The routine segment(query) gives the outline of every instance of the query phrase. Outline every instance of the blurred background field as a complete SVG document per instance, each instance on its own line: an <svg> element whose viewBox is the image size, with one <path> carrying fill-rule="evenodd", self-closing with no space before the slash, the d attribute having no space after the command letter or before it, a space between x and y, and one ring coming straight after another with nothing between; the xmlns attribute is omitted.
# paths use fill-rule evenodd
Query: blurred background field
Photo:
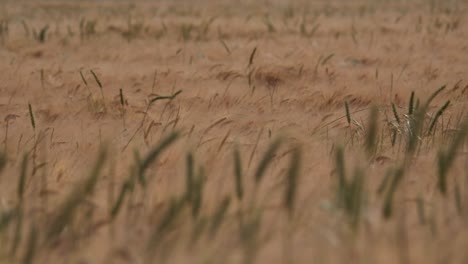
<svg viewBox="0 0 468 264"><path fill-rule="evenodd" d="M0 263L466 263L468 259L468 153L466 148L468 88L468 1L462 0L246 1L185 0L167 1L18 1L0 0Z"/></svg>

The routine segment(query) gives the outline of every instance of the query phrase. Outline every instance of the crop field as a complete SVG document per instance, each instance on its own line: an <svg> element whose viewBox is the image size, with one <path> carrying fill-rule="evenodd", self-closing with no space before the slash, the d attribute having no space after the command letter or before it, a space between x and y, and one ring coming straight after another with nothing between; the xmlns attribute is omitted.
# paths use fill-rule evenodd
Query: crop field
<svg viewBox="0 0 468 264"><path fill-rule="evenodd" d="M467 0L319 0L315 1L191 0L92 0L77 1L51 0L0 1L0 263L64 263L83 264L106 263L390 263L468 263L468 4Z"/></svg>

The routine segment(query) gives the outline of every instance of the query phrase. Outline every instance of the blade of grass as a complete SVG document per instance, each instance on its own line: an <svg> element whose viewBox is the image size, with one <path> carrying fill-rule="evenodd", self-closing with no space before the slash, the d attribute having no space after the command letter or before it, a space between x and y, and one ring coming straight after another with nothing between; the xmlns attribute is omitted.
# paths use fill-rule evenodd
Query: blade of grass
<svg viewBox="0 0 468 264"><path fill-rule="evenodd" d="M443 114L450 104L450 100L448 100L436 113L430 124L429 129L427 134L430 135L432 131L435 126L435 125L442 114Z"/></svg>
<svg viewBox="0 0 468 264"><path fill-rule="evenodd" d="M289 168L287 174L287 183L284 200L284 204L290 217L291 219L294 213L295 204L295 200L297 196L298 178L300 173L301 161L302 152L299 146L294 148L291 156Z"/></svg>
<svg viewBox="0 0 468 264"><path fill-rule="evenodd" d="M31 124L34 130L35 130L36 126L34 115L31 104L29 103L28 102L28 106L30 118Z"/></svg>
<svg viewBox="0 0 468 264"><path fill-rule="evenodd" d="M51 219L49 228L47 232L47 237L50 241L57 237L62 231L70 222L73 216L78 205L82 203L86 197L92 193L103 168L106 160L107 155L107 151L103 148L100 152L97 159L95 164L91 172L89 177L83 182L73 189L71 193L65 200L59 208L56 215Z"/></svg>
<svg viewBox="0 0 468 264"><path fill-rule="evenodd" d="M138 175L141 186L145 186L146 182L145 176L144 174L145 172L149 167L164 150L166 149L179 138L179 133L177 132L173 132L160 141L161 142L149 152L145 158L144 158L139 167L139 171Z"/></svg>
<svg viewBox="0 0 468 264"><path fill-rule="evenodd" d="M253 63L254 58L257 51L257 47L254 47L254 48L251 53L249 58L249 62L248 67L250 67Z"/></svg>
<svg viewBox="0 0 468 264"><path fill-rule="evenodd" d="M272 162L276 152L279 148L282 142L282 138L277 138L276 140L271 143L258 166L255 175L255 179L256 185L258 185L263 177L265 172L268 167Z"/></svg>
<svg viewBox="0 0 468 264"><path fill-rule="evenodd" d="M234 172L235 178L236 196L240 202L241 201L243 197L243 192L242 173L242 161L238 147L237 145L234 150Z"/></svg>

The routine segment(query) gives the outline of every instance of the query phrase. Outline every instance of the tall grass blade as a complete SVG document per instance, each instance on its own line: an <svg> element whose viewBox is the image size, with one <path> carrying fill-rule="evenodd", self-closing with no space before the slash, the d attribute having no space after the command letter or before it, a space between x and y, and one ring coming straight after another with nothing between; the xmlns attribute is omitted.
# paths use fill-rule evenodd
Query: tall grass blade
<svg viewBox="0 0 468 264"><path fill-rule="evenodd" d="M127 194L133 190L134 186L134 183L133 176L132 174L131 178L127 179L124 183L121 188L121 190L114 205L111 210L111 218L113 221L118 214L123 204L123 202Z"/></svg>
<svg viewBox="0 0 468 264"><path fill-rule="evenodd" d="M165 233L169 231L175 222L183 207L185 199L180 199L172 198L169 207L158 224L153 232L147 245L147 252L151 254L161 241L164 237Z"/></svg>
<svg viewBox="0 0 468 264"><path fill-rule="evenodd" d="M322 66L326 64L327 62L333 58L335 54L333 53L330 54L322 60L321 64Z"/></svg>
<svg viewBox="0 0 468 264"><path fill-rule="evenodd" d="M370 157L376 153L377 147L378 121L378 110L376 106L372 106L370 116L368 127L368 129L365 141L365 146L368 156Z"/></svg>
<svg viewBox="0 0 468 264"><path fill-rule="evenodd" d="M31 104L29 102L28 104L29 112L31 124L34 130L35 130L36 126L34 115Z"/></svg>
<svg viewBox="0 0 468 264"><path fill-rule="evenodd" d="M265 153L256 171L255 176L255 181L257 185L259 184L265 172L268 167L272 162L276 152L279 148L282 142L282 138L278 138L272 143L271 143L269 147Z"/></svg>
<svg viewBox="0 0 468 264"><path fill-rule="evenodd" d="M347 121L349 126L351 125L351 117L349 105L348 101L346 99L345 104L345 109Z"/></svg>
<svg viewBox="0 0 468 264"><path fill-rule="evenodd" d="M463 214L463 207L462 196L459 185L457 184L455 184L454 193L455 202L455 206L457 210L457 212L461 217Z"/></svg>
<svg viewBox="0 0 468 264"><path fill-rule="evenodd" d="M435 125L442 114L443 114L450 104L450 100L448 100L436 113L430 124L429 130L428 131L428 135L430 135L435 126Z"/></svg>
<svg viewBox="0 0 468 264"><path fill-rule="evenodd" d="M421 225L425 225L427 221L426 218L425 208L424 201L421 197L418 197L416 201L417 203L417 209L419 221Z"/></svg>
<svg viewBox="0 0 468 264"><path fill-rule="evenodd" d="M254 58L257 51L257 47L255 47L252 51L249 58L249 62L248 66L250 67L253 63Z"/></svg>
<svg viewBox="0 0 468 264"><path fill-rule="evenodd" d="M2 234L9 226L13 221L15 219L16 219L19 213L18 210L18 208L16 208L6 211L0 211L0 234Z"/></svg>
<svg viewBox="0 0 468 264"><path fill-rule="evenodd" d="M32 226L30 232L25 254L23 260L22 264L30 264L34 263L34 259L36 252L37 248L38 238L37 230L35 226Z"/></svg>
<svg viewBox="0 0 468 264"><path fill-rule="evenodd" d="M231 200L229 196L228 196L223 199L223 200L215 212L212 219L212 222L210 230L211 236L214 236L220 227L229 208L229 207Z"/></svg>
<svg viewBox="0 0 468 264"><path fill-rule="evenodd" d="M194 189L194 160L193 155L192 153L188 153L186 159L186 170L187 168L186 175L186 198L188 202L191 202L193 197Z"/></svg>
<svg viewBox="0 0 468 264"><path fill-rule="evenodd" d="M19 204L20 208L21 207L24 195L26 180L28 165L28 156L26 153L23 157L21 165L20 177L18 182L17 193Z"/></svg>
<svg viewBox="0 0 468 264"><path fill-rule="evenodd" d="M125 103L124 99L123 90L121 89L119 89L119 92L120 102L123 109Z"/></svg>
<svg viewBox="0 0 468 264"><path fill-rule="evenodd" d="M335 155L336 171L338 178L337 203L338 202L339 207L343 206L346 200L347 184L345 167L344 154L344 150L342 146L338 146Z"/></svg>
<svg viewBox="0 0 468 264"><path fill-rule="evenodd" d="M399 117L398 113L396 109L396 107L394 103L392 103L392 109L395 119L399 125L400 123L401 125L401 121Z"/></svg>
<svg viewBox="0 0 468 264"><path fill-rule="evenodd" d="M6 166L7 164L7 158L5 154L1 152L0 153L0 174Z"/></svg>
<svg viewBox="0 0 468 264"><path fill-rule="evenodd" d="M445 90L446 86L447 85L444 85L437 90L429 97L424 106L425 109L427 109L432 101L444 90Z"/></svg>
<svg viewBox="0 0 468 264"><path fill-rule="evenodd" d="M238 146L236 146L234 150L234 168L236 197L237 197L239 201L241 201L243 197L243 192L242 173L242 162Z"/></svg>
<svg viewBox="0 0 468 264"><path fill-rule="evenodd" d="M90 70L91 73L99 87L101 89L103 88L102 84L96 73L92 70Z"/></svg>
<svg viewBox="0 0 468 264"><path fill-rule="evenodd" d="M72 193L68 196L60 207L55 216L51 219L49 228L47 232L47 239L52 240L59 235L62 231L70 222L74 214L76 209L84 200L88 196L92 193L103 168L107 157L107 152L105 149L101 149L100 153L94 166L88 178L83 182L73 189Z"/></svg>
<svg viewBox="0 0 468 264"><path fill-rule="evenodd" d="M302 155L301 149L298 147L294 147L293 151L291 156L289 168L287 174L287 184L285 193L284 202L285 207L288 211L290 217L293 216L295 206L295 202L297 195L298 179L300 171Z"/></svg>
<svg viewBox="0 0 468 264"><path fill-rule="evenodd" d="M205 174L204 169L202 166L199 170L198 175L194 181L194 190L192 200L192 216L193 218L197 218L199 214L202 207L203 199L203 193L205 181Z"/></svg>
<svg viewBox="0 0 468 264"><path fill-rule="evenodd" d="M86 87L87 85L88 87L88 84L85 77L84 76L81 70L79 72L82 80Z"/></svg>
<svg viewBox="0 0 468 264"><path fill-rule="evenodd" d="M409 102L408 112L408 116L411 116L414 112L414 100L415 92L413 91L412 90Z"/></svg>
<svg viewBox="0 0 468 264"><path fill-rule="evenodd" d="M461 125L458 132L449 147L447 151L439 151L438 160L438 183L439 191L444 195L446 195L447 189L447 179L448 173L454 162L459 148L462 147L468 130L468 122Z"/></svg>
<svg viewBox="0 0 468 264"><path fill-rule="evenodd" d="M383 210L382 212L385 219L389 219L392 217L393 213L393 199L399 185L402 179L404 174L404 170L403 167L399 167L401 168L396 169L394 173L393 178L391 182L384 201Z"/></svg>
<svg viewBox="0 0 468 264"><path fill-rule="evenodd" d="M179 90L173 94L169 96L158 96L154 98L153 97L150 101L150 103L152 103L159 100L172 100L176 98L181 92L182 94L182 90Z"/></svg>
<svg viewBox="0 0 468 264"><path fill-rule="evenodd" d="M179 138L179 133L177 132L173 132L167 136L163 139L161 141L158 145L151 150L150 151L141 163L139 167L138 177L141 185L145 187L146 181L144 173L149 167L157 158L160 154L172 144Z"/></svg>

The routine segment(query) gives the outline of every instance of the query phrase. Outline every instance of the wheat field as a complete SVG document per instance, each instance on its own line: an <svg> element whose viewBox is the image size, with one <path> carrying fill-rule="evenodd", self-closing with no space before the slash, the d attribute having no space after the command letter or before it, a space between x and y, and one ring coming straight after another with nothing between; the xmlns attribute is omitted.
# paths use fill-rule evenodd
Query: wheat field
<svg viewBox="0 0 468 264"><path fill-rule="evenodd" d="M468 149L465 142L468 129L468 2L464 0L334 0L330 1L176 0L25 1L0 0L0 263L393 263L468 263Z"/></svg>

